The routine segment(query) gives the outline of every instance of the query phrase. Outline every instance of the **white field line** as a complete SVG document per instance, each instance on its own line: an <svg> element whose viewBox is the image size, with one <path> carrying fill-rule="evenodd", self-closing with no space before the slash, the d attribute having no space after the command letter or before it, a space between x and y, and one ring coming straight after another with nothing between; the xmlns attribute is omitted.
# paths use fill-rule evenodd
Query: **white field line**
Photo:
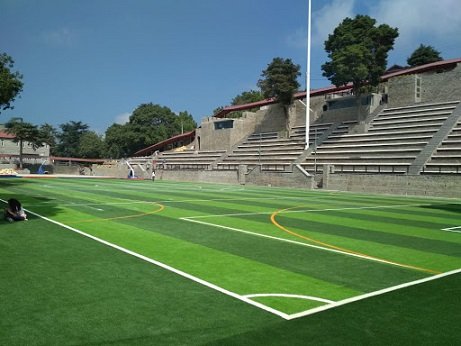
<svg viewBox="0 0 461 346"><path fill-rule="evenodd" d="M461 269L459 269L422 279L387 288L366 294L345 299L341 301L335 302L326 299L315 297L299 295L275 294L252 294L243 296L196 277L158 261L152 259L142 255L79 230L31 211L24 209L29 213L47 221L89 238L103 244L167 270L222 293L281 317L286 320L290 320L303 317L361 300L376 296L407 287L438 279L447 276L461 273ZM328 303L322 306L294 314L287 314L254 301L250 299L256 297L263 296L281 296L315 300ZM275 237L255 233L251 232L213 224L209 225L258 236L296 244L325 250L335 252L341 252L335 250ZM189 218L180 218L186 221L208 224L204 222L193 220ZM363 257L358 255L346 253L346 254L358 257ZM7 203L7 201L0 199L1 202Z"/></svg>
<svg viewBox="0 0 461 346"><path fill-rule="evenodd" d="M294 314L289 315L288 318L289 320L307 316L323 311L334 308L354 302L381 295L404 288L420 284L434 280L440 279L440 278L456 274L461 273L461 269L457 269L452 271L413 281L380 290L357 296L345 299L341 301L335 302L331 304L325 305L302 312Z"/></svg>
<svg viewBox="0 0 461 346"><path fill-rule="evenodd" d="M289 315L260 303L254 301L244 296L238 294L206 281L187 273L172 267L168 265L145 256L125 248L109 242L89 234L82 231L46 217L26 209L27 212L40 218L91 239L125 253L169 271L188 279L207 287L256 307L288 320ZM0 201L7 203L5 201L0 199Z"/></svg>
<svg viewBox="0 0 461 346"><path fill-rule="evenodd" d="M329 304L334 304L335 302L331 300L326 299L317 297L304 295L286 294L248 294L250 295L245 295L246 298L267 297L276 297L293 298L309 300L317 301L322 302Z"/></svg>
<svg viewBox="0 0 461 346"><path fill-rule="evenodd" d="M457 233L461 233L461 226L456 226L458 227L453 227L441 229L444 231Z"/></svg>
<svg viewBox="0 0 461 346"><path fill-rule="evenodd" d="M193 218L179 218L182 220L220 228L227 230L269 239L303 246L344 255L364 259L370 261L383 263L404 268L408 268L407 266L396 263L382 259L367 256L358 254L320 246L297 241L267 235L235 228L206 222L192 219Z"/></svg>

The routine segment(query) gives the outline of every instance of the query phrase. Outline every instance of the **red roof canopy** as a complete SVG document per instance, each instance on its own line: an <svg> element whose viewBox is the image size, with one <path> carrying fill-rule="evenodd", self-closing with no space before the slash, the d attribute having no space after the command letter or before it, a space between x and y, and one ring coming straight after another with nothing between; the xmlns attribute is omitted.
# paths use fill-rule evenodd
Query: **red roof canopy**
<svg viewBox="0 0 461 346"><path fill-rule="evenodd" d="M182 139L191 138L195 136L195 130L192 130L192 131L177 135L162 141L154 144L146 148L140 150L134 153L134 157L135 156L147 155L147 153L152 153L160 149L169 144L182 140Z"/></svg>
<svg viewBox="0 0 461 346"><path fill-rule="evenodd" d="M0 130L0 138L7 139L12 139L16 138L16 136Z"/></svg>
<svg viewBox="0 0 461 346"><path fill-rule="evenodd" d="M391 78L403 75L420 73L438 69L441 68L448 68L456 66L456 64L461 63L461 58L457 58L455 59L445 60L414 67L409 68L405 68L385 74L381 78L382 81L386 81ZM242 105L229 106L222 109L222 110L213 116L217 118L221 118L232 112L237 111L247 110L255 107L259 107L276 103L276 101L273 98ZM310 96L316 96L338 92L352 88L352 83L340 87L332 86L310 90ZM302 99L306 97L306 91L299 92L294 95L294 99Z"/></svg>

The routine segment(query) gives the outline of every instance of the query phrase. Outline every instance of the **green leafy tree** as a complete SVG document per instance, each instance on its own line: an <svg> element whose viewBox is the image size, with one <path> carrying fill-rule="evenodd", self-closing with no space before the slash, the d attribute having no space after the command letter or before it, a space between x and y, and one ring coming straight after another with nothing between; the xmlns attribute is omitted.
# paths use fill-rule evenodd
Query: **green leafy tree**
<svg viewBox="0 0 461 346"><path fill-rule="evenodd" d="M233 98L232 103L231 103L233 106L238 105L242 105L252 103L263 100L265 98L264 97L261 91L253 90L249 90L251 91L245 91ZM230 114L229 117L234 118L238 118L242 116L243 115L243 111L235 111ZM256 108L252 108L247 110L248 111L253 112L258 110L259 108L257 106Z"/></svg>
<svg viewBox="0 0 461 346"><path fill-rule="evenodd" d="M175 130L179 133L183 133L188 132L194 130L197 126L196 122L195 121L192 116L186 111L182 112L180 112L175 118Z"/></svg>
<svg viewBox="0 0 461 346"><path fill-rule="evenodd" d="M106 153L104 139L94 131L88 131L83 134L80 138L79 146L78 151L78 157L85 158L99 159L104 157Z"/></svg>
<svg viewBox="0 0 461 346"><path fill-rule="evenodd" d="M325 48L330 60L322 65L323 75L329 79L335 86L340 86L352 83L353 93L358 96L363 93L369 91L371 87L378 85L387 65L388 52L393 48L394 42L398 35L398 29L385 24L376 26L376 20L366 15L357 15L354 19L348 18L344 19L335 29L325 42Z"/></svg>
<svg viewBox="0 0 461 346"><path fill-rule="evenodd" d="M123 125L114 124L108 128L105 134L105 140L109 156L113 158L129 157L137 151L181 133L195 129L197 125L192 116L187 112L182 112L175 114L170 108L150 103L148 104L142 104L135 109L130 117L129 122Z"/></svg>
<svg viewBox="0 0 461 346"><path fill-rule="evenodd" d="M222 106L220 106L216 108L213 110L213 116L217 114L223 110L225 108Z"/></svg>
<svg viewBox="0 0 461 346"><path fill-rule="evenodd" d="M264 99L264 97L261 91L253 90L249 90L251 91L245 91L233 98L232 103L232 105L241 105L255 102L260 101Z"/></svg>
<svg viewBox="0 0 461 346"><path fill-rule="evenodd" d="M105 133L105 142L107 150L107 157L115 159L119 158L128 157L132 151L130 148L131 144L137 135L129 128L128 124L123 125L114 123L113 125L109 126Z"/></svg>
<svg viewBox="0 0 461 346"><path fill-rule="evenodd" d="M137 151L155 143L159 142L172 136L172 135L180 133L180 129L176 128L177 124L175 123L176 117L175 113L171 111L168 107L161 106L157 104L141 104L137 109L134 110L127 125L136 135L132 140L130 149L130 155Z"/></svg>
<svg viewBox="0 0 461 346"><path fill-rule="evenodd" d="M79 147L82 136L89 131L89 126L81 122L69 121L71 122L65 123L60 125L60 132L58 132L57 137L58 142L54 153L56 156L67 157L79 157Z"/></svg>
<svg viewBox="0 0 461 346"><path fill-rule="evenodd" d="M38 141L42 143L48 144L50 147L50 153L56 144L56 140L57 132L55 128L51 125L46 123L39 126L39 136Z"/></svg>
<svg viewBox="0 0 461 346"><path fill-rule="evenodd" d="M286 107L292 103L294 93L298 91L300 85L297 80L300 75L300 66L293 63L291 59L284 59L276 56L273 60L261 74L262 79L259 80L257 84L261 89L262 94L264 98L274 98L279 102Z"/></svg>
<svg viewBox="0 0 461 346"><path fill-rule="evenodd" d="M14 62L12 58L5 53L1 53L0 56L0 110L12 109L11 103L15 101L15 99L20 93L23 89L23 83L21 80L23 76L18 72L13 72Z"/></svg>
<svg viewBox="0 0 461 346"><path fill-rule="evenodd" d="M40 140L38 127L28 122L24 122L18 118L16 118L6 123L5 126L7 133L11 134L15 136L12 142L19 143L19 165L21 170L23 167L23 150L24 142L27 142L31 144L34 150L42 146L44 144Z"/></svg>
<svg viewBox="0 0 461 346"><path fill-rule="evenodd" d="M426 64L434 62L443 60L441 56L439 51L435 50L432 46L426 46L422 44L410 55L407 60L408 65L412 67Z"/></svg>
<svg viewBox="0 0 461 346"><path fill-rule="evenodd" d="M261 91L255 90L251 90L249 91L245 91L233 98L231 104L233 106L238 105L242 105L264 100L264 97ZM231 113L226 117L233 118L238 118L243 115L243 111L236 111ZM212 111L214 115L220 112L225 108L221 106ZM254 108L247 111L255 111L259 108Z"/></svg>

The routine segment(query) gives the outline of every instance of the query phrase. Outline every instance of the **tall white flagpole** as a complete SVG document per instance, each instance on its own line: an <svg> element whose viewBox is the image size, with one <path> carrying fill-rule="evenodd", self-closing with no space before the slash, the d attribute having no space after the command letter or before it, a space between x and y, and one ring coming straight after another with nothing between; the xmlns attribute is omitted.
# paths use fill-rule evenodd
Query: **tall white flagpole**
<svg viewBox="0 0 461 346"><path fill-rule="evenodd" d="M309 142L310 120L310 69L311 61L310 63L311 57L311 0L308 0L308 20L307 43L307 55L306 78L306 115L305 138L305 149L307 150L309 147Z"/></svg>

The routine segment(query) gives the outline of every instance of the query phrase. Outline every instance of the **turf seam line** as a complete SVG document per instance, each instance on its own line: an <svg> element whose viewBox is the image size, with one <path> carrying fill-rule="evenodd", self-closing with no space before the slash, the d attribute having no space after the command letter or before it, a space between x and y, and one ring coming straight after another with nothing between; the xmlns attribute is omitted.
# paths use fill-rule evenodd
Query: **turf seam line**
<svg viewBox="0 0 461 346"><path fill-rule="evenodd" d="M424 283L460 273L461 273L461 268L454 270L436 275L406 283L390 287L380 290L349 298L326 305L325 305L302 312L294 314L288 315L288 320L294 319L307 316L330 309L369 298L385 294L390 292L409 287Z"/></svg>
<svg viewBox="0 0 461 346"><path fill-rule="evenodd" d="M29 213L49 222L86 237L105 245L152 264L176 274L207 287L224 294L271 313L280 317L286 320L289 319L289 315L260 303L257 302L231 291L199 278L163 263L150 258L125 248L79 230L31 211L24 209ZM4 200L0 199L2 202L6 202Z"/></svg>

